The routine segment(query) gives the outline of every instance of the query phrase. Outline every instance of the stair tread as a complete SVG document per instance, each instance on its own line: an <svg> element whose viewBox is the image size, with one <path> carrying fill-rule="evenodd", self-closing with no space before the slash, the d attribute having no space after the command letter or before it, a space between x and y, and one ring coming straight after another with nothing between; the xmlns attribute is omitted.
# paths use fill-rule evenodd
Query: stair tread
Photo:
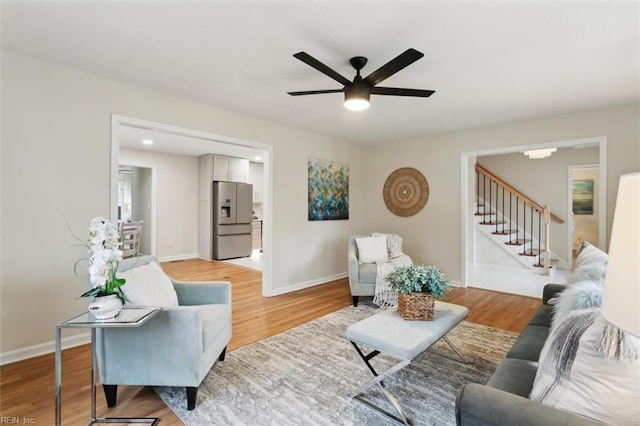
<svg viewBox="0 0 640 426"><path fill-rule="evenodd" d="M508 235L513 234L518 232L518 230L514 229L505 229L501 231L493 231L492 234L497 235Z"/></svg>
<svg viewBox="0 0 640 426"><path fill-rule="evenodd" d="M522 245L531 242L531 240L529 239L515 239L517 240L508 241L503 244L510 245Z"/></svg>
<svg viewBox="0 0 640 426"><path fill-rule="evenodd" d="M478 224L485 225L498 225L505 224L505 222L503 221L493 221L485 222L487 221L483 221Z"/></svg>
<svg viewBox="0 0 640 426"><path fill-rule="evenodd" d="M559 260L555 259L551 259L549 264L551 268L558 264L559 262ZM544 264L542 263L537 263L532 266L536 267L540 267L538 268L544 267Z"/></svg>

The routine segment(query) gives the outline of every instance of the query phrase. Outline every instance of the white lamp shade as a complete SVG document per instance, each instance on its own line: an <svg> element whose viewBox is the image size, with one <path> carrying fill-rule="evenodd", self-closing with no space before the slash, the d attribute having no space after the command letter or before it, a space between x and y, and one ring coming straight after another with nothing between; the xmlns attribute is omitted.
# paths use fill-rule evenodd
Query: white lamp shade
<svg viewBox="0 0 640 426"><path fill-rule="evenodd" d="M611 323L622 330L634 335L640 338L640 172L621 176L619 185L609 248L607 268L601 310L603 316Z"/></svg>

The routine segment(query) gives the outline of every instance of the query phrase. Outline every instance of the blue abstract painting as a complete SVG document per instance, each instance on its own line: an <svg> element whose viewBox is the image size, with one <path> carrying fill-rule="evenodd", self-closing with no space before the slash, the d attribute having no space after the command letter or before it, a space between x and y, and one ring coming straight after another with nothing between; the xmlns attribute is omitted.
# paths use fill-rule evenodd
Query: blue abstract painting
<svg viewBox="0 0 640 426"><path fill-rule="evenodd" d="M348 164L327 160L308 158L308 221L336 220L345 220L349 219L349 168Z"/></svg>

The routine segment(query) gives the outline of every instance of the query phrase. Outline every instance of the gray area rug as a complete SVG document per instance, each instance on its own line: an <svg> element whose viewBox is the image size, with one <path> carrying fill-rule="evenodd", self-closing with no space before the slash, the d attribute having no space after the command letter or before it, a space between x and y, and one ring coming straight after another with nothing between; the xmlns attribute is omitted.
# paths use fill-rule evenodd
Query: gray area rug
<svg viewBox="0 0 640 426"><path fill-rule="evenodd" d="M225 361L216 363L199 388L196 409L186 411L186 396L184 388L157 387L156 392L187 426L214 425L384 425L392 422L359 402L347 397L348 393L370 380L371 375L345 337L346 328L351 324L379 312L376 308L362 304L357 308L349 307L277 335L227 353ZM454 408L458 388L469 382L485 383L516 338L516 334L466 322L463 322L447 335L469 362L464 365L445 342L439 342L427 351L415 358L411 364L384 381L398 398L408 416L417 425L455 425ZM379 373L398 362L396 358L379 355L371 362ZM366 397L379 403L386 401L376 385L367 391ZM387 411L394 412L387 404Z"/></svg>

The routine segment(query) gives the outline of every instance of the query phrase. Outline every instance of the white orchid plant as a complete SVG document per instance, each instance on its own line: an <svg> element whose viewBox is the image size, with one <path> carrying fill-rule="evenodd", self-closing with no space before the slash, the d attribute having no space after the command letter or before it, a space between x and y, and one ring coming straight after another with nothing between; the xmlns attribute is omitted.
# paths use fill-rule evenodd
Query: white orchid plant
<svg viewBox="0 0 640 426"><path fill-rule="evenodd" d="M122 259L123 251L119 249L121 244L118 240L119 234L116 226L102 217L97 217L91 220L89 231L89 237L88 242L81 241L89 250L89 257L78 260L74 266L74 272L77 278L77 268L79 263L87 259L89 263L88 269L90 277L90 281L93 287L80 296L83 297L117 295L124 303L124 296L120 287L125 284L125 279L116 277L116 273L119 263Z"/></svg>

